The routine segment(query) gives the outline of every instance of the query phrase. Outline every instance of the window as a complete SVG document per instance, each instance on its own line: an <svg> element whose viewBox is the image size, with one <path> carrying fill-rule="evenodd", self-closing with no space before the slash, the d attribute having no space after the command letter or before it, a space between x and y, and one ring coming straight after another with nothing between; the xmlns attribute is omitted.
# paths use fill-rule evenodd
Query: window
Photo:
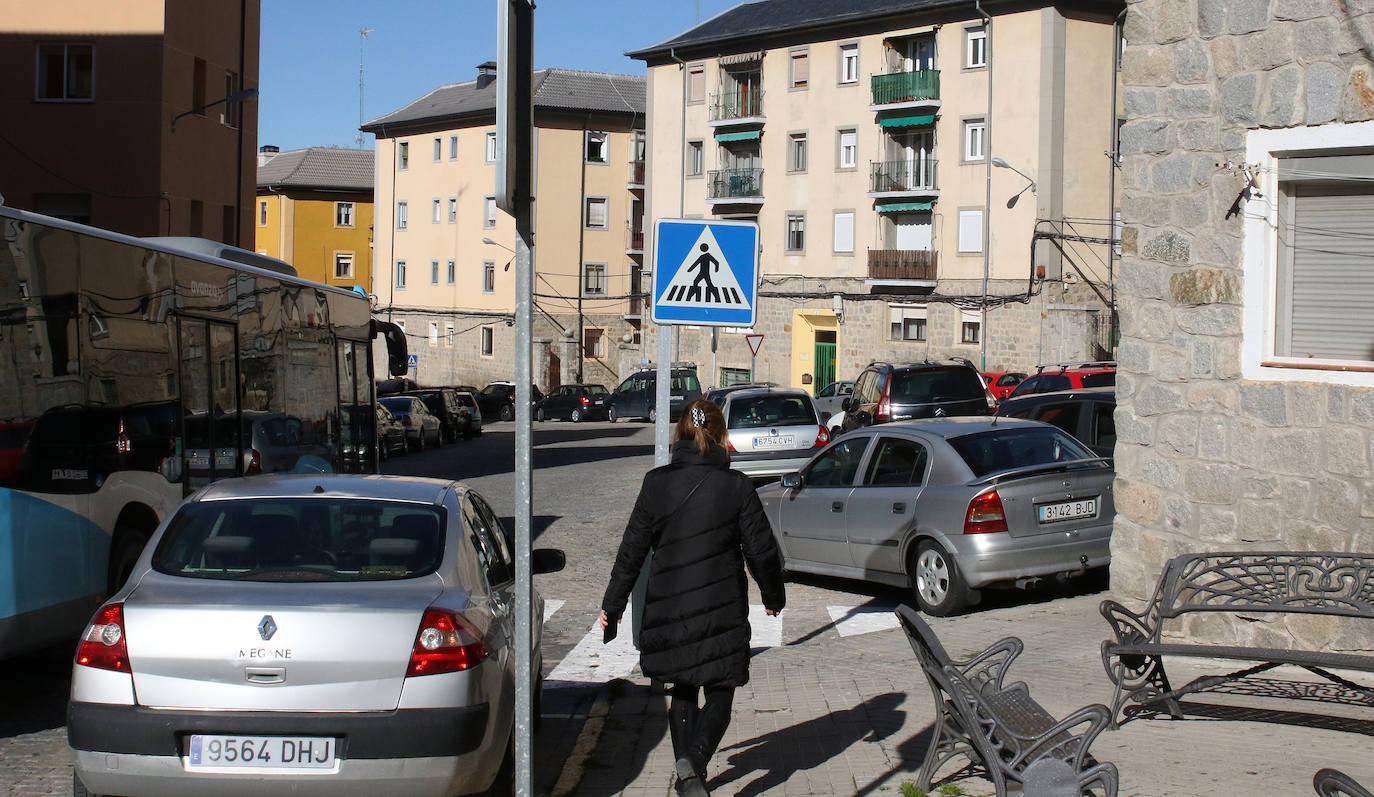
<svg viewBox="0 0 1374 797"><path fill-rule="evenodd" d="M446 346L452 347L455 343L456 334L455 333L455 325L451 323L446 323L445 328L445 338Z"/></svg>
<svg viewBox="0 0 1374 797"><path fill-rule="evenodd" d="M688 90L687 103L700 103L705 101L705 68L703 64L693 64L688 69Z"/></svg>
<svg viewBox="0 0 1374 797"><path fill-rule="evenodd" d="M963 253L982 253L983 214L982 209L977 210L960 210L958 218L958 252Z"/></svg>
<svg viewBox="0 0 1374 797"><path fill-rule="evenodd" d="M497 141L495 131L487 131L485 139L485 163L495 163L497 159Z"/></svg>
<svg viewBox="0 0 1374 797"><path fill-rule="evenodd" d="M340 279L347 279L352 278L353 272L354 252L336 252L334 256L335 263L334 274L335 278Z"/></svg>
<svg viewBox="0 0 1374 797"><path fill-rule="evenodd" d="M455 260L450 259L446 261L446 283L449 285L454 285L456 281L456 265Z"/></svg>
<svg viewBox="0 0 1374 797"><path fill-rule="evenodd" d="M804 480L808 488L825 487L850 487L853 483L869 441L868 436L852 436L847 439L843 439L817 457L807 466Z"/></svg>
<svg viewBox="0 0 1374 797"><path fill-rule="evenodd" d="M850 84L859 82L859 59L857 43L841 44L839 48L840 72L839 82L843 84Z"/></svg>
<svg viewBox="0 0 1374 797"><path fill-rule="evenodd" d="M807 136L805 132L789 134L789 143L788 171L794 173L806 172L807 166Z"/></svg>
<svg viewBox="0 0 1374 797"><path fill-rule="evenodd" d="M584 352L583 356L587 358L597 359L604 358L606 353L605 348L605 343L606 337L603 329L584 329L583 338L583 348Z"/></svg>
<svg viewBox="0 0 1374 797"><path fill-rule="evenodd" d="M436 259L431 261L431 284L435 285L439 284L439 261Z"/></svg>
<svg viewBox="0 0 1374 797"><path fill-rule="evenodd" d="M852 169L857 167L857 131L853 129L839 130L838 139L839 144L838 161L840 169Z"/></svg>
<svg viewBox="0 0 1374 797"><path fill-rule="evenodd" d="M437 322L429 322L429 346L437 346L438 344L439 331Z"/></svg>
<svg viewBox="0 0 1374 797"><path fill-rule="evenodd" d="M93 46L88 44L39 44L37 48L36 99L48 101L77 101L93 99Z"/></svg>
<svg viewBox="0 0 1374 797"><path fill-rule="evenodd" d="M807 88L809 81L809 63L808 50L804 50L790 52L790 87L794 89Z"/></svg>
<svg viewBox="0 0 1374 797"><path fill-rule="evenodd" d="M965 68L981 68L987 66L987 33L985 25L965 29Z"/></svg>
<svg viewBox="0 0 1374 797"><path fill-rule="evenodd" d="M980 161L984 160L986 125L985 120L981 117L963 120L964 161Z"/></svg>
<svg viewBox="0 0 1374 797"><path fill-rule="evenodd" d="M450 197L448 200L448 206L447 219L448 223L453 224L457 223L458 209L457 197Z"/></svg>
<svg viewBox="0 0 1374 797"><path fill-rule="evenodd" d="M408 205L407 201L397 201L397 215L396 219L397 225L397 229L402 231L408 229Z"/></svg>
<svg viewBox="0 0 1374 797"><path fill-rule="evenodd" d="M409 143L404 141L398 143L398 156L397 165L399 170L407 170L409 161Z"/></svg>
<svg viewBox="0 0 1374 797"><path fill-rule="evenodd" d="M855 215L853 211L838 211L834 213L833 236L833 250L837 253L854 253L854 233Z"/></svg>
<svg viewBox="0 0 1374 797"><path fill-rule="evenodd" d="M585 158L588 163L604 164L608 162L609 152L609 134L601 131L587 131L585 135Z"/></svg>
<svg viewBox="0 0 1374 797"><path fill-rule="evenodd" d="M354 227L354 203L350 202L336 202L336 227L344 227L349 228Z"/></svg>
<svg viewBox="0 0 1374 797"><path fill-rule="evenodd" d="M395 287L403 290L406 286L406 262L403 258L396 261L395 270Z"/></svg>
<svg viewBox="0 0 1374 797"><path fill-rule="evenodd" d="M805 215L801 213L787 213L786 218L786 230L785 251L802 252L805 248Z"/></svg>
<svg viewBox="0 0 1374 797"><path fill-rule="evenodd" d="M267 201L260 201L258 211L258 226L264 226L267 224L268 216L268 205Z"/></svg>
<svg viewBox="0 0 1374 797"><path fill-rule="evenodd" d="M704 168L703 141L697 140L695 141L689 141L687 145L687 151L686 176L699 176L703 174Z"/></svg>
<svg viewBox="0 0 1374 797"><path fill-rule="evenodd" d="M242 102L223 102L221 116L221 123L232 128L238 128L240 124L242 111ZM241 89L239 75L233 72L226 72L225 77L225 92L223 96L227 98L237 94Z"/></svg>
<svg viewBox="0 0 1374 797"><path fill-rule="evenodd" d="M927 309L925 305L889 305L890 323L890 339L894 341L923 341L927 339L926 329L927 325Z"/></svg>
<svg viewBox="0 0 1374 797"><path fill-rule="evenodd" d="M494 348L494 329L491 327L481 327L481 356L486 357L492 357Z"/></svg>
<svg viewBox="0 0 1374 797"><path fill-rule="evenodd" d="M976 344L980 342L980 330L981 324L979 311L960 309L960 342L964 344Z"/></svg>
<svg viewBox="0 0 1374 797"><path fill-rule="evenodd" d="M495 261L488 260L483 262L482 279L482 293L494 293L495 283Z"/></svg>
<svg viewBox="0 0 1374 797"><path fill-rule="evenodd" d="M483 228L494 228L496 225L496 208L495 197L489 195L484 198Z"/></svg>
<svg viewBox="0 0 1374 797"><path fill-rule="evenodd" d="M442 158L442 138L437 136L433 138L433 153L432 158L434 162L439 162Z"/></svg>
<svg viewBox="0 0 1374 797"><path fill-rule="evenodd" d="M442 214L442 204L440 198L433 198L432 203L431 222L437 224L441 222Z"/></svg>
<svg viewBox="0 0 1374 797"><path fill-rule="evenodd" d="M450 135L448 145L448 156L449 160L457 160L458 156L458 135Z"/></svg>
<svg viewBox="0 0 1374 797"><path fill-rule="evenodd" d="M928 457L925 447L914 441L884 437L879 440L863 481L865 485L880 486L922 485Z"/></svg>
<svg viewBox="0 0 1374 797"><path fill-rule="evenodd" d="M583 291L583 296L605 296L607 292L607 265L603 263L586 263L583 268L584 272Z"/></svg>
<svg viewBox="0 0 1374 797"><path fill-rule="evenodd" d="M608 199L604 197L587 197L584 201L585 206L584 219L584 228L589 229L608 229Z"/></svg>

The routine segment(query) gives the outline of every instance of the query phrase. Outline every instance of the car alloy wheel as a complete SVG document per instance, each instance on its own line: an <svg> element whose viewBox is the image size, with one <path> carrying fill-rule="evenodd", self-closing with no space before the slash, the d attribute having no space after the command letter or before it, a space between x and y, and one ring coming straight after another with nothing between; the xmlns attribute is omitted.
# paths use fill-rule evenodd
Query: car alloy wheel
<svg viewBox="0 0 1374 797"><path fill-rule="evenodd" d="M909 568L909 578L914 595L922 611L933 616L948 616L961 610L969 601L971 597L954 560L938 543L928 539L921 542Z"/></svg>
<svg viewBox="0 0 1374 797"><path fill-rule="evenodd" d="M513 405L503 405L500 410L500 419L504 421L510 421L514 419L514 409Z"/></svg>
<svg viewBox="0 0 1374 797"><path fill-rule="evenodd" d="M618 421L619 417L616 410L613 406L607 409L608 422L615 423Z"/></svg>
<svg viewBox="0 0 1374 797"><path fill-rule="evenodd" d="M650 408L648 416L648 422L652 423L656 423L656 408Z"/></svg>
<svg viewBox="0 0 1374 797"><path fill-rule="evenodd" d="M570 414L570 420L575 423L581 422L582 418L582 413L580 409L573 409Z"/></svg>

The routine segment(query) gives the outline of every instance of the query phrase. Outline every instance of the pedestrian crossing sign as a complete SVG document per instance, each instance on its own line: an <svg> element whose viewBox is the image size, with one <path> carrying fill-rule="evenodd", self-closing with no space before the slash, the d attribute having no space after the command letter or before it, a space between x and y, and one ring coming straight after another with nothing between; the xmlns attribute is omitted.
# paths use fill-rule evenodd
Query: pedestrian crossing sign
<svg viewBox="0 0 1374 797"><path fill-rule="evenodd" d="M758 225L752 222L681 219L658 219L655 224L655 239L651 317L655 324L679 324L750 327L754 325L758 282Z"/></svg>

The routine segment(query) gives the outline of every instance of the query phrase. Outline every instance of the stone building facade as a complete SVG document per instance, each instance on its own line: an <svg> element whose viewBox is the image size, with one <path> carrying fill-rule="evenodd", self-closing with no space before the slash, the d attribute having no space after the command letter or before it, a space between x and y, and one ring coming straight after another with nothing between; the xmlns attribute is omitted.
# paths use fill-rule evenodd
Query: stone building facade
<svg viewBox="0 0 1374 797"><path fill-rule="evenodd" d="M1362 273L1374 248L1367 236L1374 182L1374 79L1371 70L1374 17L1360 16L1343 0L1142 0L1129 3L1124 25L1122 161L1123 262L1118 286L1123 339L1119 351L1113 590L1129 599L1145 600L1166 560L1178 553L1213 550L1299 550L1374 551L1374 292ZM1246 623L1213 616L1183 629L1186 634L1283 646L1286 640L1350 649L1371 644L1323 624L1279 619Z"/></svg>

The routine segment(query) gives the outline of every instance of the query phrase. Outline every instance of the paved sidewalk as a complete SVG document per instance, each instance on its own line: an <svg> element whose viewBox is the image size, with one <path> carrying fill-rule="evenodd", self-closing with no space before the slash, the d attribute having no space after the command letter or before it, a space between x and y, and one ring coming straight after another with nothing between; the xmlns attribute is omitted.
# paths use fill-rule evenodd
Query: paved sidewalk
<svg viewBox="0 0 1374 797"><path fill-rule="evenodd" d="M708 785L714 795L838 795L899 794L903 781L915 781L934 719L931 693L902 632L896 628L841 638L822 606L788 607L785 643L754 656L751 683L736 694L733 723L710 767ZM1364 707L1209 692L1194 697L1186 720L1136 719L1100 736L1091 750L1098 759L1115 762L1121 774L1121 795L1215 796L1220 795L1312 795L1311 777L1321 767L1338 767L1367 785L1374 784L1374 700ZM1112 691L1101 666L1099 649L1109 630L1096 609L1104 594L1097 593L1037 602L1012 602L952 619L932 618L932 625L953 657L973 653L1007 634L1022 637L1026 650L1011 669L1009 680L1026 680L1034 697L1058 717L1091 702L1108 702ZM637 673L603 687L552 794L603 797L611 795L671 795L672 752L666 729L666 697L649 694L648 681ZM1228 663L1193 663L1178 659L1168 662L1171 680L1183 684L1194 671L1225 672ZM1304 671L1280 668L1266 684L1301 680ZM961 781L966 794L992 794L987 781ZM886 603L877 598L867 609L886 609Z"/></svg>

